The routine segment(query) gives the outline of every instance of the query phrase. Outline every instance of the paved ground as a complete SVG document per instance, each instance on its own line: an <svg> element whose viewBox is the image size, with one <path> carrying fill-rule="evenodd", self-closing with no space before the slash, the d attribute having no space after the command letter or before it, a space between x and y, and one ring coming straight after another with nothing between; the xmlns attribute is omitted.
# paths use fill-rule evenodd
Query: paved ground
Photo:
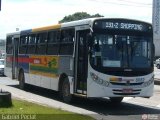
<svg viewBox="0 0 160 120"><path fill-rule="evenodd" d="M83 114L96 114L96 113L83 109L76 107L75 107L71 105L66 104L62 102L58 101L48 98L38 95L37 95L33 93L22 90L19 89L15 87L3 85L1 82L0 87L1 89L5 91L8 91L12 93L12 97L25 100L37 103L48 106L60 109L65 110L72 112ZM2 81L4 80L0 80L0 82ZM5 83L4 81L3 83ZM16 82L15 83L16 85Z"/></svg>
<svg viewBox="0 0 160 120"><path fill-rule="evenodd" d="M41 91L41 89L37 88L39 89L36 95L34 92L34 88L35 88L36 91L36 87L33 87L32 88L33 91L31 92L28 87L25 91L23 90L21 90L17 88L19 83L18 81L12 80L10 78L6 77L0 77L0 92L1 90L4 91L8 91L12 93L12 97L18 99L26 100L27 101L40 104L40 105L47 106L63 110L72 112L85 115L88 115L97 119L99 119L99 117L98 113L88 110L78 107L64 103L59 100L55 100L51 98L47 98L53 93L50 93L49 94L48 96L47 93L48 91L42 90L42 92L44 92L45 95L44 96L41 94L42 95L38 95ZM56 96L57 98L57 94L55 93L54 92L53 94L54 98ZM49 93L50 92L52 91L49 91Z"/></svg>

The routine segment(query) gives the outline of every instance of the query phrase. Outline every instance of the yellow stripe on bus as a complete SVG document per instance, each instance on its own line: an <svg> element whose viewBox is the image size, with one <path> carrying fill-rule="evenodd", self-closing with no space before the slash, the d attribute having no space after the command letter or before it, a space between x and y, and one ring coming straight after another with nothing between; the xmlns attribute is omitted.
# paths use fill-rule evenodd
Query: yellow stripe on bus
<svg viewBox="0 0 160 120"><path fill-rule="evenodd" d="M61 27L61 24L57 24L57 25L48 26L37 28L32 29L32 32L37 32L44 31L48 30L57 29Z"/></svg>
<svg viewBox="0 0 160 120"><path fill-rule="evenodd" d="M31 70L30 73L30 74L39 75L47 77L56 78L60 77L59 76L58 74L47 73L34 71L35 70Z"/></svg>

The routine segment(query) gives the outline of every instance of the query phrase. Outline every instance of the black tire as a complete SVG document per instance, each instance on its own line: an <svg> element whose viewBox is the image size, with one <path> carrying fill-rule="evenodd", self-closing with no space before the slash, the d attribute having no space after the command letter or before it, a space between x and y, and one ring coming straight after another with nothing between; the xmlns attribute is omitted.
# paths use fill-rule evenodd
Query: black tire
<svg viewBox="0 0 160 120"><path fill-rule="evenodd" d="M72 100L72 96L70 92L70 86L69 81L66 77L62 82L60 90L60 96L62 100L66 103L70 103Z"/></svg>
<svg viewBox="0 0 160 120"><path fill-rule="evenodd" d="M111 103L118 104L120 104L123 99L123 97L110 97L110 99Z"/></svg>
<svg viewBox="0 0 160 120"><path fill-rule="evenodd" d="M22 71L20 71L18 79L19 81L19 88L23 90L24 90L25 86L25 79L24 72Z"/></svg>

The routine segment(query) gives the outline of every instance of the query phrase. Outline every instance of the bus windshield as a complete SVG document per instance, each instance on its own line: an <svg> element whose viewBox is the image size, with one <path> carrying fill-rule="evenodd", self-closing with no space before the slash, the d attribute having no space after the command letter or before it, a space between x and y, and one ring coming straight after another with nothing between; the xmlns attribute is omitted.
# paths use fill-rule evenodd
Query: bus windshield
<svg viewBox="0 0 160 120"><path fill-rule="evenodd" d="M152 38L147 36L140 36L118 35L102 34L98 34L98 33L94 35L93 39L93 43L91 49L91 64L97 67L104 67L102 68L109 67L130 68L147 68L151 67L151 42Z"/></svg>

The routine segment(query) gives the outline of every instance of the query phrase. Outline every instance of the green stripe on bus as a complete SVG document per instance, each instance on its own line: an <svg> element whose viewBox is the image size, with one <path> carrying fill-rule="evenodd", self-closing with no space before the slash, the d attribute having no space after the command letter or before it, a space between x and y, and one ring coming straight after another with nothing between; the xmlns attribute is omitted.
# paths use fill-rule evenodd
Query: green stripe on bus
<svg viewBox="0 0 160 120"><path fill-rule="evenodd" d="M58 73L58 69L56 68L50 68L38 66L30 66L30 70L38 71L41 72L50 73L57 74Z"/></svg>

